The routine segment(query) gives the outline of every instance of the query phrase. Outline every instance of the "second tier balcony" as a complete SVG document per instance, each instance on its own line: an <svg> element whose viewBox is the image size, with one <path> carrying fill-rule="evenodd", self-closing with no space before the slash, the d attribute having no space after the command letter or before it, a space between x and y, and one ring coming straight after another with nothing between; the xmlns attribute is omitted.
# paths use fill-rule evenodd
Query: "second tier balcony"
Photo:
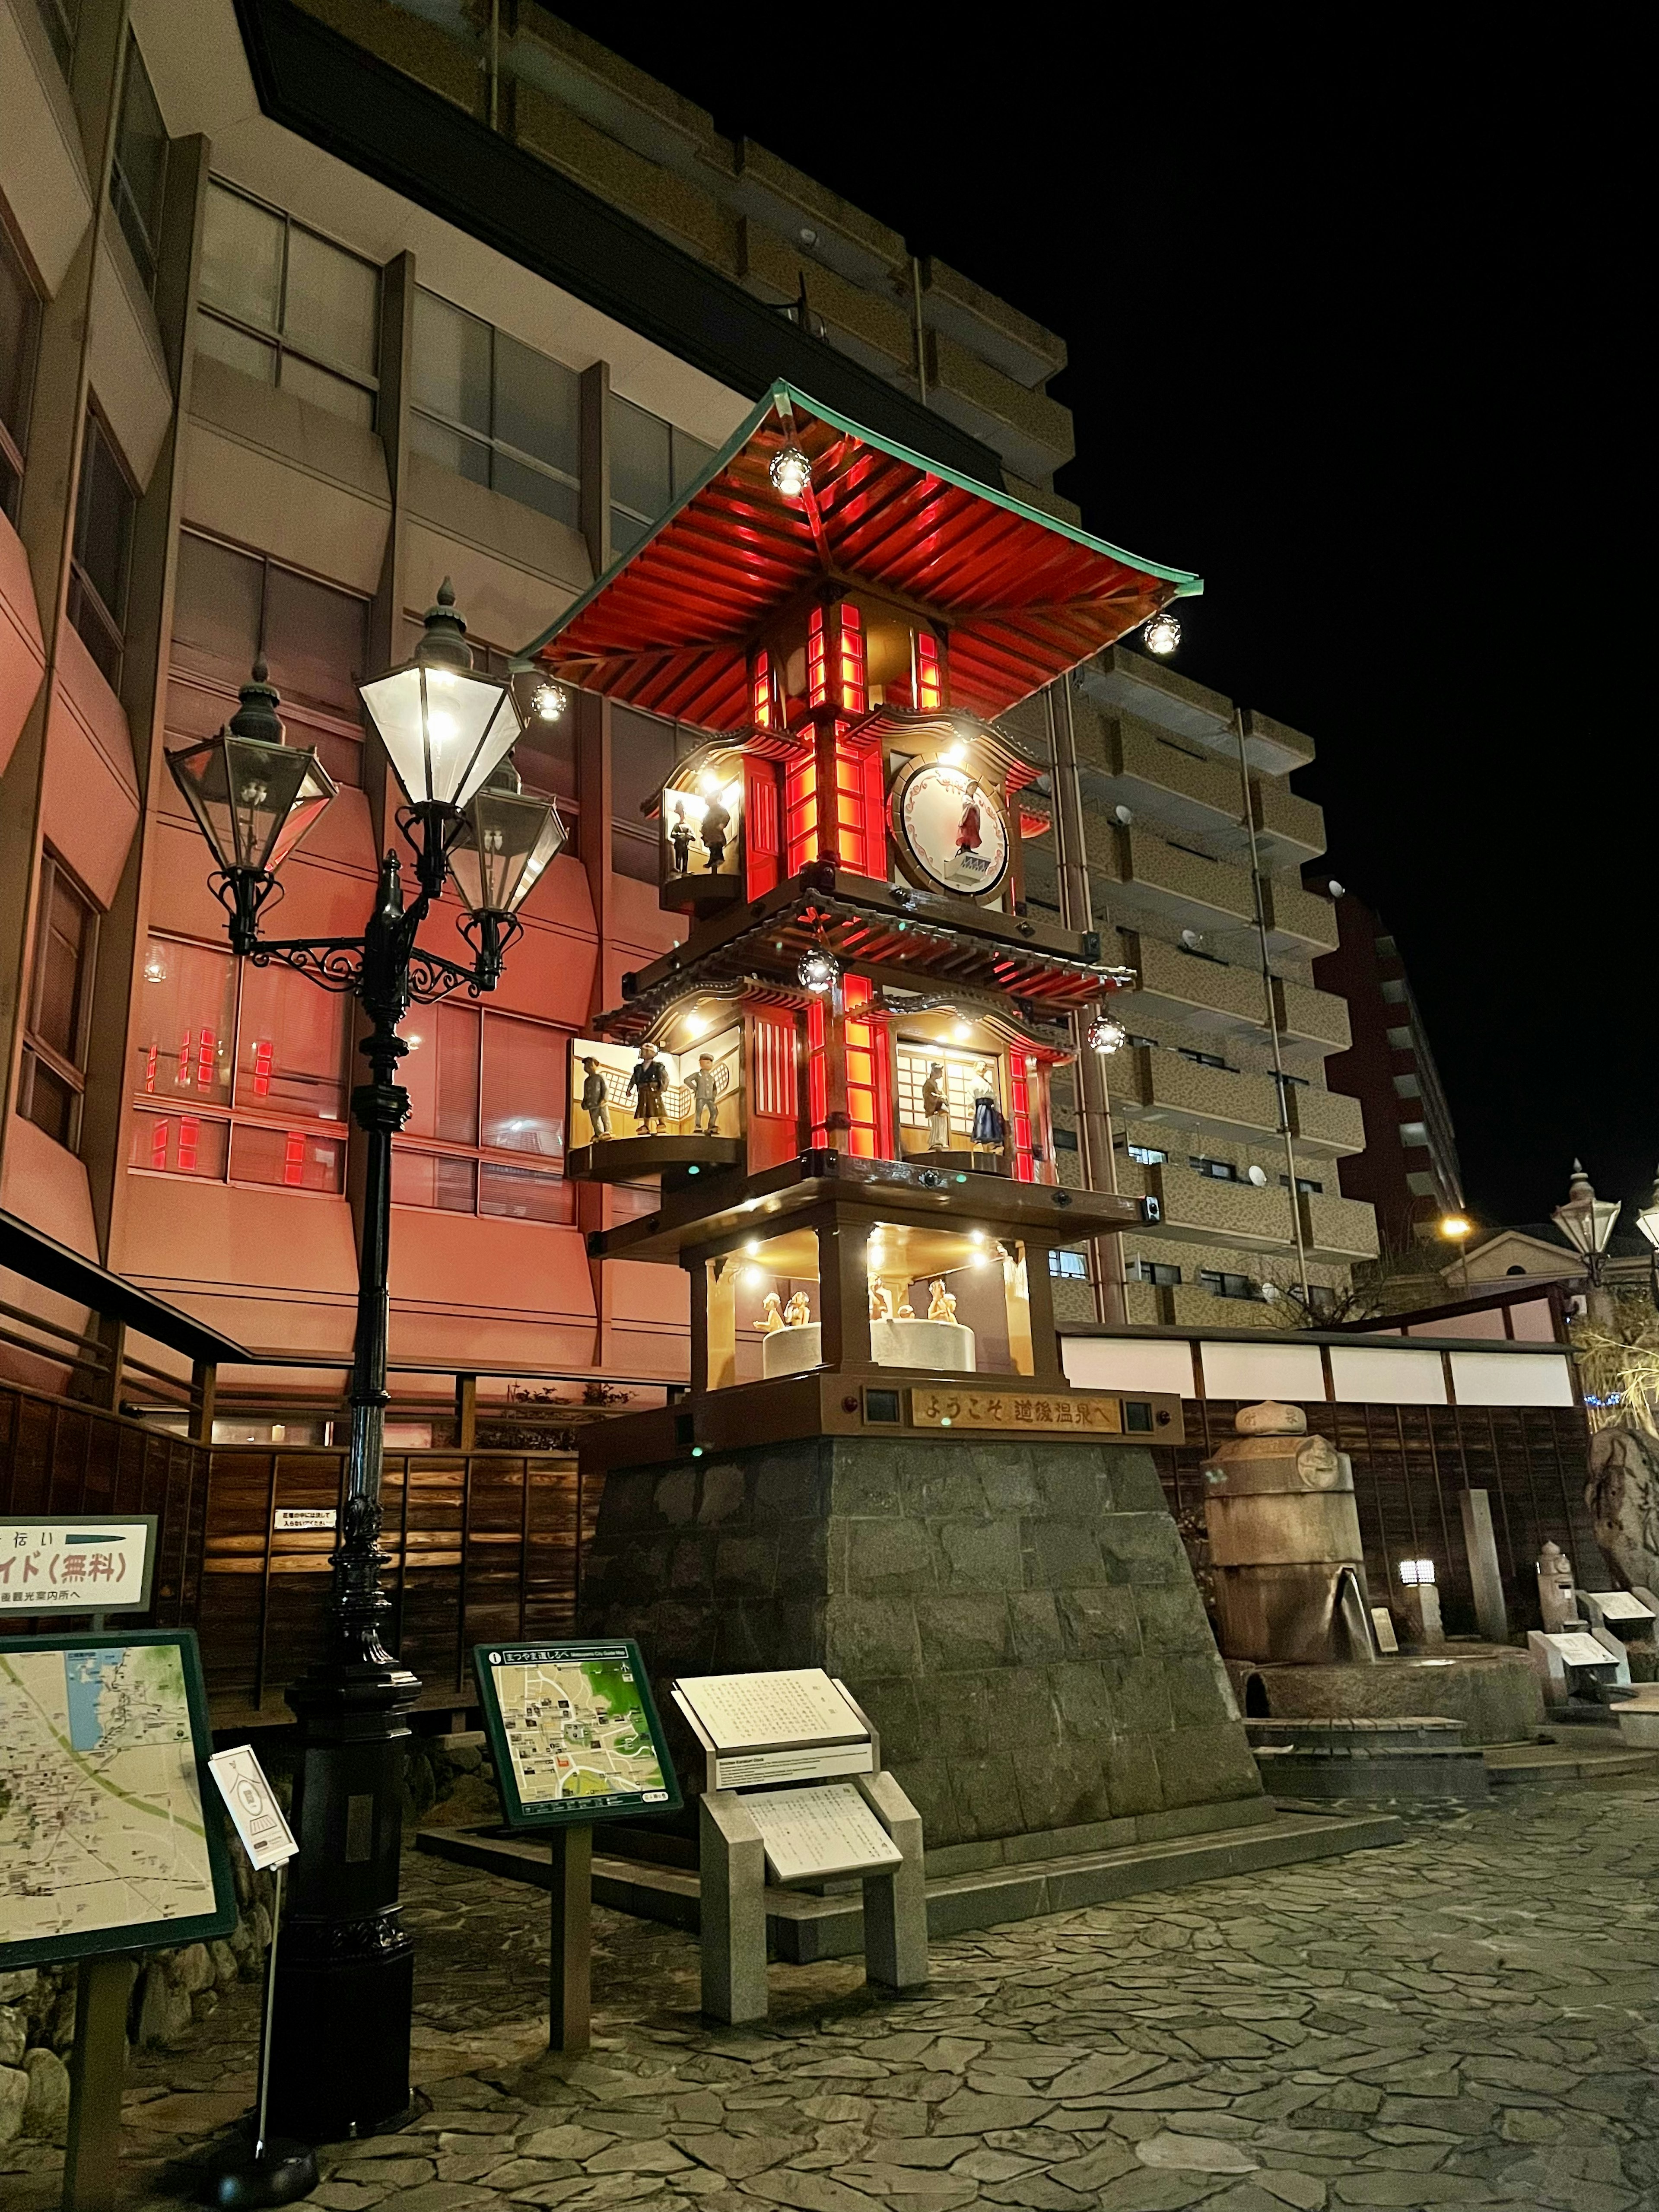
<svg viewBox="0 0 1659 2212"><path fill-rule="evenodd" d="M1146 1169L1148 1193L1159 1198L1163 1215L1156 1232L1162 1237L1279 1254L1291 1249L1294 1234L1287 1192L1278 1187L1258 1188L1247 1182L1234 1182L1212 1177L1172 1162Z"/></svg>
<svg viewBox="0 0 1659 2212"><path fill-rule="evenodd" d="M1116 1072L1126 1054L1112 1063L1111 1086L1114 1097L1128 1100L1133 1093L1140 1121L1168 1122L1202 1133L1232 1138L1254 1138L1277 1133L1280 1124L1272 1077L1210 1067L1187 1059L1176 1052L1140 1047L1133 1054L1133 1066Z"/></svg>
<svg viewBox="0 0 1659 2212"><path fill-rule="evenodd" d="M1380 1248L1374 1210L1369 1203L1334 1194L1302 1193L1299 1196L1304 1239L1308 1255L1317 1260L1347 1262L1376 1258Z"/></svg>
<svg viewBox="0 0 1659 2212"><path fill-rule="evenodd" d="M1352 1042L1348 1010L1346 1002L1336 994L1275 977L1273 981L1275 1011L1283 1043L1298 1050L1300 1057L1318 1056L1347 1051Z"/></svg>
<svg viewBox="0 0 1659 2212"><path fill-rule="evenodd" d="M1255 968L1203 957L1135 931L1119 932L1121 961L1136 970L1140 981L1135 1005L1172 1016L1188 1028L1224 1036L1251 1034L1265 1028L1266 1016L1261 975Z"/></svg>
<svg viewBox="0 0 1659 2212"><path fill-rule="evenodd" d="M1114 909L1130 921L1141 917L1155 930L1226 931L1255 921L1255 899L1249 872L1161 838L1138 825L1126 828L1091 812L1083 820L1089 869L1103 880L1103 893Z"/></svg>
<svg viewBox="0 0 1659 2212"><path fill-rule="evenodd" d="M1358 1099L1297 1083L1287 1086L1291 1133L1304 1152L1334 1157L1364 1151L1365 1141L1363 1111Z"/></svg>
<svg viewBox="0 0 1659 2212"><path fill-rule="evenodd" d="M1269 945L1273 952L1319 953L1334 950L1340 941L1334 903L1330 900L1309 892L1291 878L1267 878L1262 886Z"/></svg>

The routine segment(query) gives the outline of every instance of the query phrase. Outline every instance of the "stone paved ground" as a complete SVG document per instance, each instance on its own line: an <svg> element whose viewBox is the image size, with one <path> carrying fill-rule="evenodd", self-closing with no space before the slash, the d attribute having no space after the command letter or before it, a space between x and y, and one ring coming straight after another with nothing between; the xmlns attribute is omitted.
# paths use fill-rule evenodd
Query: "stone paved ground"
<svg viewBox="0 0 1659 2212"><path fill-rule="evenodd" d="M1340 2212L1343 2207L1540 2206L1571 2212L1654 2212L1659 2203L1659 1787L1648 1783L1502 1801L1473 1815L1417 1821L1403 1846L1008 1927L936 1945L932 1987L910 2000L868 1994L853 1962L773 1970L774 2020L763 2032L716 2031L697 2017L695 1946L679 1934L600 1913L592 2056L549 2058L536 2014L546 1952L544 1895L422 1856L408 1861L409 1919L420 1944L417 2074L431 2107L404 2134L327 2149L316 2202L331 2212L472 2212L648 2206L652 2212L936 2212L1011 2205L1045 2212ZM132 2203L157 2209L188 2185L176 2163L243 2107L251 2082L253 1990L241 1988L184 2051L138 2061L130 2099ZM52 2152L15 2145L0 2158L0 2207L33 2212L56 2203Z"/></svg>

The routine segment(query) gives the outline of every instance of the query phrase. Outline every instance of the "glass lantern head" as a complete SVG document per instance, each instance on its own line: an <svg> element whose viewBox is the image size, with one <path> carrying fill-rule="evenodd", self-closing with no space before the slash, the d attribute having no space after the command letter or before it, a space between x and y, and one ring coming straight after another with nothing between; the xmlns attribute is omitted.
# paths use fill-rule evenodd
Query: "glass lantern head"
<svg viewBox="0 0 1659 2212"><path fill-rule="evenodd" d="M494 785L477 793L465 810L465 824L449 852L449 867L465 904L474 915L514 916L545 868L564 847L568 833L553 804Z"/></svg>
<svg viewBox="0 0 1659 2212"><path fill-rule="evenodd" d="M167 755L168 768L223 873L273 874L298 845L336 795L336 787L311 748L289 747L276 707L281 702L262 659L255 663L252 682L241 687L240 709L218 736Z"/></svg>
<svg viewBox="0 0 1659 2212"><path fill-rule="evenodd" d="M474 672L464 622L455 611L453 587L447 578L425 619L425 633L410 661L358 689L410 807L454 812L465 808L520 734L524 722L509 683Z"/></svg>
<svg viewBox="0 0 1659 2212"><path fill-rule="evenodd" d="M1638 1212L1636 1216L1636 1226L1650 1244L1659 1249L1659 1181L1656 1180L1652 1196L1647 1207Z"/></svg>
<svg viewBox="0 0 1659 2212"><path fill-rule="evenodd" d="M1144 626L1143 637L1147 650L1161 658L1166 658L1176 652L1181 641L1182 627L1178 617L1166 609L1154 615Z"/></svg>
<svg viewBox="0 0 1659 2212"><path fill-rule="evenodd" d="M1120 1050L1127 1041L1127 1031L1115 1018L1108 1014L1102 1014L1091 1024L1088 1032L1088 1043L1096 1053L1109 1056Z"/></svg>
<svg viewBox="0 0 1659 2212"><path fill-rule="evenodd" d="M831 990L841 974L840 963L826 947L817 945L802 955L798 966L798 979L802 987L816 995L823 995Z"/></svg>
<svg viewBox="0 0 1659 2212"><path fill-rule="evenodd" d="M1567 1201L1554 1210L1551 1218L1571 1246L1586 1258L1594 1261L1605 1254L1621 1210L1621 1200L1598 1200L1580 1161L1574 1161Z"/></svg>

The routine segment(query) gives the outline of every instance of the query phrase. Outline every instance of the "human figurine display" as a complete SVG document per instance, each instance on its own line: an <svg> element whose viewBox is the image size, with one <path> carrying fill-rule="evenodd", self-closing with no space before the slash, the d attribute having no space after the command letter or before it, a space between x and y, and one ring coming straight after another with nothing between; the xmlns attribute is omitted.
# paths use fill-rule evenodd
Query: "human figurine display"
<svg viewBox="0 0 1659 2212"><path fill-rule="evenodd" d="M930 1321L955 1322L957 1300L954 1295L946 1291L942 1279L934 1279L930 1284L930 1301L927 1318Z"/></svg>
<svg viewBox="0 0 1659 2212"><path fill-rule="evenodd" d="M595 1058L589 1056L583 1060L585 1078L580 1096L580 1103L590 1121L592 1139L609 1139L611 1134L606 1085Z"/></svg>
<svg viewBox="0 0 1659 2212"><path fill-rule="evenodd" d="M666 1133L667 1126L664 1102L666 1077L665 1065L656 1057L656 1047L647 1041L639 1047L639 1059L629 1076L627 1088L634 1101L633 1110L638 1129L644 1133Z"/></svg>
<svg viewBox="0 0 1659 2212"><path fill-rule="evenodd" d="M995 1073L991 1063L981 1063L973 1079L971 1143L976 1150L1002 1151L1007 1126L1000 1107Z"/></svg>
<svg viewBox="0 0 1659 2212"><path fill-rule="evenodd" d="M765 1294L763 1314L757 1326L762 1334L769 1334L783 1330L787 1325L781 1310L781 1302L779 1294L775 1291Z"/></svg>
<svg viewBox="0 0 1659 2212"><path fill-rule="evenodd" d="M981 814L975 785L965 796L956 838L956 848L958 854L977 854L981 842L982 832Z"/></svg>
<svg viewBox="0 0 1659 2212"><path fill-rule="evenodd" d="M708 856L707 872L713 874L720 872L725 856L731 814L716 793L709 797L705 806L701 831L702 841Z"/></svg>
<svg viewBox="0 0 1659 2212"><path fill-rule="evenodd" d="M811 1319L808 1297L805 1291L797 1291L790 1298L784 1315L786 1326L792 1328L809 1327Z"/></svg>
<svg viewBox="0 0 1659 2212"><path fill-rule="evenodd" d="M896 1318L902 1321L915 1319L913 1307L908 1298L901 1302L896 1312Z"/></svg>
<svg viewBox="0 0 1659 2212"><path fill-rule="evenodd" d="M922 1087L921 1102L927 1121L929 1150L936 1152L948 1149L950 1145L949 1101L943 1062L931 1063Z"/></svg>
<svg viewBox="0 0 1659 2212"><path fill-rule="evenodd" d="M870 1297L870 1318L873 1321L890 1321L893 1317L893 1305L890 1293L884 1282L878 1279L871 1285Z"/></svg>
<svg viewBox="0 0 1659 2212"><path fill-rule="evenodd" d="M686 817L686 801L682 798L675 799L674 817L669 831L669 836L673 859L673 871L678 875L684 875L690 868L690 853L693 834Z"/></svg>
<svg viewBox="0 0 1659 2212"><path fill-rule="evenodd" d="M716 1134L719 1108L716 1073L713 1055L705 1052L699 1056L699 1066L687 1079L687 1089L694 1103L693 1133Z"/></svg>

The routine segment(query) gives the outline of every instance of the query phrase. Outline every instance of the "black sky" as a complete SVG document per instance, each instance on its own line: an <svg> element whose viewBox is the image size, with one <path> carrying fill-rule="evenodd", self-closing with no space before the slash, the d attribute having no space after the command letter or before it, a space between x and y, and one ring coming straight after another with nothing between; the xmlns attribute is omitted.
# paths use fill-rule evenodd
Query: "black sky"
<svg viewBox="0 0 1659 2212"><path fill-rule="evenodd" d="M1624 152L1638 60L1615 17L1588 15L1528 45L1521 16L1278 11L950 11L844 4L830 10L638 11L562 4L566 19L713 112L720 129L754 137L1063 336L1072 365L1051 389L1075 411L1078 459L1059 479L1092 529L1131 550L1201 572L1207 593L1183 605L1182 670L1312 734L1320 757L1297 785L1326 806L1331 870L1386 916L1404 952L1450 1097L1472 1206L1484 1221L1540 1219L1564 1196L1570 1158L1581 1152L1600 1190L1646 1200L1659 1158L1650 852L1657 837L1646 646L1652 448L1636 385L1648 252L1624 228L1642 185Z"/></svg>

